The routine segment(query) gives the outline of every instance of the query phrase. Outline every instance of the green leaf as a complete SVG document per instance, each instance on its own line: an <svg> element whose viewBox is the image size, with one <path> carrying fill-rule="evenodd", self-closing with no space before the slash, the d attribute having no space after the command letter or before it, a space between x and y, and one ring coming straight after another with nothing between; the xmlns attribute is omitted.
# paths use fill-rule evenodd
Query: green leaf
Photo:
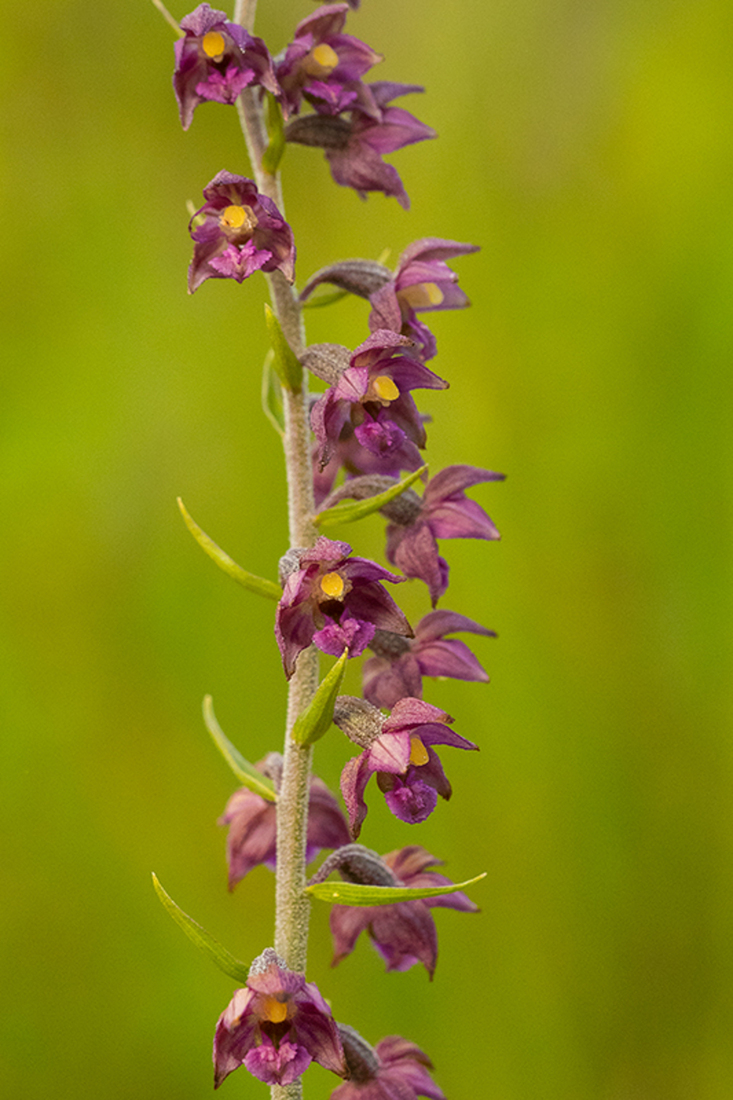
<svg viewBox="0 0 733 1100"><path fill-rule="evenodd" d="M266 99L265 120L269 141L262 158L262 168L273 176L277 171L286 147L282 111L276 99L268 92Z"/></svg>
<svg viewBox="0 0 733 1100"><path fill-rule="evenodd" d="M294 354L283 333L279 321L270 306L265 304L266 322L271 345L274 353L273 360L273 366L283 387L295 393L301 392L302 384L302 365Z"/></svg>
<svg viewBox="0 0 733 1100"><path fill-rule="evenodd" d="M281 386L273 367L274 352L270 348L265 358L263 369L261 397L263 411L270 422L280 436L284 437L285 432L283 398Z"/></svg>
<svg viewBox="0 0 733 1100"><path fill-rule="evenodd" d="M277 801L272 781L261 773L247 760L243 756L228 739L219 725L214 712L212 699L211 695L205 695L203 702L203 715L205 724L217 747L233 772L244 786L269 801Z"/></svg>
<svg viewBox="0 0 733 1100"><path fill-rule="evenodd" d="M343 882L331 882L319 883L306 887L305 892L320 900L348 906L376 906L392 904L399 902L443 895L460 891L486 877L486 872L464 882L447 886L418 888L377 886Z"/></svg>
<svg viewBox="0 0 733 1100"><path fill-rule="evenodd" d="M319 294L306 300L302 305L303 309L324 307L333 304L348 295L349 291L339 289L332 291Z"/></svg>
<svg viewBox="0 0 733 1100"><path fill-rule="evenodd" d="M191 941L202 951L226 974L233 978L241 985L245 984L249 975L249 968L231 954L201 926L183 911L169 896L153 872L152 877L155 890L159 899L172 918L177 922Z"/></svg>
<svg viewBox="0 0 733 1100"><path fill-rule="evenodd" d="M245 588L257 594L276 601L280 600L282 593L281 588L273 582L250 573L244 570L201 529L192 518L180 498L177 498L178 505L187 527L200 546L225 573L230 576Z"/></svg>
<svg viewBox="0 0 733 1100"><path fill-rule="evenodd" d="M301 745L309 745L321 738L332 724L335 702L340 689L348 656L348 649L345 649L341 656L335 663L319 686L310 704L296 719L291 734L292 740Z"/></svg>
<svg viewBox="0 0 733 1100"><path fill-rule="evenodd" d="M341 502L315 515L313 521L317 527L331 527L343 523L354 522L378 510L401 494L425 473L428 469L428 465L424 465L410 474L397 484L381 493L363 500Z"/></svg>

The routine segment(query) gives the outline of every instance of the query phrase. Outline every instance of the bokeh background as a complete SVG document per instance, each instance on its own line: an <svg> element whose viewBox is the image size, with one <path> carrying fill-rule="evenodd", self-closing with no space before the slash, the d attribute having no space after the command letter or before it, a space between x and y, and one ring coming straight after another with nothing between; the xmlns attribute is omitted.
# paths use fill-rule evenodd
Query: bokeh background
<svg viewBox="0 0 733 1100"><path fill-rule="evenodd" d="M338 1014L373 1040L398 1031L424 1046L449 1100L728 1100L733 1094L731 845L729 448L733 243L732 194L733 10L725 0L454 0L366 0L348 28L387 55L377 77L426 84L427 94L402 101L441 135L393 156L414 204L408 214L378 194L365 202L333 184L319 151L291 148L283 164L288 216L297 234L299 280L335 258L379 255L427 234L477 242L483 251L455 263L474 307L435 318L440 370L452 387L420 402L434 417L427 454L435 470L457 461L506 471L507 482L474 490L503 533L501 544L446 543L453 579L445 604L498 630L499 640L474 640L492 685L436 683L425 692L482 751L443 755L456 794L415 832L373 799L363 840L381 851L418 841L444 860L453 879L489 872L474 892L481 916L439 911L440 963L432 986L422 970L388 976L368 943L331 971L326 906L314 911L310 970ZM234 110L204 105L183 135L171 90L172 33L151 4L59 1L4 7L2 388L0 450L0 584L2 1093L10 1098L198 1100L211 1094L211 1033L233 985L188 943L154 898L149 872L229 949L247 961L272 941L272 877L261 867L228 896L219 815L235 784L201 724L201 697L211 692L223 728L251 760L280 745L285 697L269 604L240 590L208 561L186 533L174 503L179 493L199 523L244 566L270 577L286 544L280 442L259 411L265 282L210 282L187 298L187 204L219 169L248 172ZM309 338L357 345L366 335L366 307L355 300L309 314ZM277 52L313 4L262 0L257 29ZM336 534L383 561L382 522L373 518ZM317 771L334 786L347 751L335 732L317 747ZM267 1097L266 1088L242 1071L223 1086L229 1096ZM307 1077L307 1096L327 1098L334 1081L317 1068ZM428 609L417 582L403 596L413 619Z"/></svg>

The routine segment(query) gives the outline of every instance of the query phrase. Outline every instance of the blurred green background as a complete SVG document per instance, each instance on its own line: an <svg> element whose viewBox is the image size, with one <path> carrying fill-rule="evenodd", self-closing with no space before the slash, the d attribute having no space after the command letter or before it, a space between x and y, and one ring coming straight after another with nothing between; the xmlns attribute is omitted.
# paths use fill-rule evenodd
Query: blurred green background
<svg viewBox="0 0 733 1100"><path fill-rule="evenodd" d="M443 754L456 793L418 830L395 821L373 794L363 841L381 851L418 841L444 860L453 879L489 871L474 893L482 915L437 912L441 956L432 986L422 969L388 976L367 942L333 971L325 905L314 912L310 971L337 1012L371 1040L398 1031L426 1048L449 1100L729 1100L733 1094L732 985L729 497L731 320L733 315L733 10L725 0L454 0L366 0L347 28L387 55L375 78L426 84L427 95L401 101L441 135L393 156L414 205L408 214L379 194L364 202L333 184L320 152L292 147L283 166L288 216L297 236L299 281L335 258L377 255L429 234L481 243L481 253L455 262L473 309L435 317L439 370L452 386L419 402L434 415L427 454L435 470L457 461L506 471L507 483L473 490L504 534L501 544L445 543L453 580L443 604L497 629L499 640L474 640L493 684L434 683L425 692L482 751ZM242 564L269 577L286 545L280 443L259 411L265 281L210 282L187 298L187 203L221 168L248 173L234 110L204 105L183 135L170 85L173 35L151 4L56 0L43 6L4 4L3 218L0 667L2 1090L7 1097L200 1099L211 1094L210 1038L233 985L192 948L154 899L149 872L229 949L247 961L272 941L271 875L261 867L228 896L219 815L235 784L202 728L200 701L210 691L222 726L251 760L280 745L285 699L269 604L236 588L195 547L175 509L179 493L199 523ZM366 337L366 307L353 300L309 315L309 338L355 345ZM262 0L256 29L277 52L313 4ZM334 786L348 751L334 731L317 749L317 771ZM334 533L383 561L380 520ZM223 1086L229 1096L267 1097L266 1088L242 1071ZM428 610L424 589L410 584L403 605L414 620ZM327 1098L334 1079L309 1071L306 1095Z"/></svg>

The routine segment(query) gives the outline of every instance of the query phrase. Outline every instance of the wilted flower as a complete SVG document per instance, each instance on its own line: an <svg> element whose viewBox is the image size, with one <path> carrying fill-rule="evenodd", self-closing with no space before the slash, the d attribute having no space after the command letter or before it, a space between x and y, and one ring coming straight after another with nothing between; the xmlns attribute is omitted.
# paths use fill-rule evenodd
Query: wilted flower
<svg viewBox="0 0 733 1100"><path fill-rule="evenodd" d="M453 791L433 746L442 744L475 751L478 746L450 730L447 724L454 720L443 711L415 698L404 698L397 702L389 716L385 719L379 710L363 700L338 697L333 721L352 740L363 747L361 755L348 761L341 774L341 790L346 806L352 838L358 836L368 810L363 795L371 775L376 773L378 784L392 813L405 822L416 823L425 820L435 809L438 795L447 800Z"/></svg>
<svg viewBox="0 0 733 1100"><path fill-rule="evenodd" d="M271 199L257 191L255 184L250 179L222 171L203 189L205 204L196 212L188 227L195 244L193 258L189 267L188 280L189 292L193 293L207 278L233 278L240 283L258 269L269 272L279 269L290 283L294 277L295 250L292 231ZM194 222L202 218L202 222L191 229Z"/></svg>
<svg viewBox="0 0 733 1100"><path fill-rule="evenodd" d="M445 389L449 385L422 364L411 352L413 344L408 339L393 332L377 331L356 348L349 360L350 365L341 371L337 379L314 405L311 411L311 423L319 448L320 467L326 466L346 427L350 423L355 439L364 449L381 459L396 452L404 455L406 441L417 447L425 446L425 427L409 391L418 388Z"/></svg>
<svg viewBox="0 0 733 1100"><path fill-rule="evenodd" d="M449 565L438 553L437 538L478 538L493 540L500 538L499 532L484 510L465 496L463 489L482 482L503 480L505 475L466 465L458 465L445 468L429 481L421 498L409 488L382 510L392 522L387 527L387 559L407 576L421 578L429 588L433 606L447 589Z"/></svg>
<svg viewBox="0 0 733 1100"><path fill-rule="evenodd" d="M358 86L363 75L376 63L382 60L381 56L355 37L342 33L348 10L348 3L326 4L298 24L293 41L286 49L276 68L278 81L284 93L286 104L293 113L299 111L302 94L317 101L321 109L336 114L353 104L359 97Z"/></svg>
<svg viewBox="0 0 733 1100"><path fill-rule="evenodd" d="M202 3L179 23L186 35L175 42L175 66L173 83L184 131L190 126L195 108L199 103L211 100L226 104L233 104L243 89L251 85L261 85L277 96L279 91L268 50L262 39L253 36L238 24L228 22L226 12L211 9L207 3Z"/></svg>
<svg viewBox="0 0 733 1100"><path fill-rule="evenodd" d="M415 1100L419 1097L426 1097L430 1100L445 1100L444 1094L432 1080L428 1072L433 1065L420 1048L399 1036L389 1036L372 1048L353 1028L338 1024L348 1070L348 1079L331 1093L330 1100Z"/></svg>
<svg viewBox="0 0 733 1100"><path fill-rule="evenodd" d="M396 583L403 579L373 562L359 557L349 557L351 550L349 543L333 541L321 535L312 549L293 552L292 569L285 580L283 594L277 608L275 630L287 678L293 674L298 654L313 642L323 652L339 656L348 647L351 656L359 656L373 636L376 628L386 629L398 634L411 635L411 628L392 598L378 582L386 580Z"/></svg>
<svg viewBox="0 0 733 1100"><path fill-rule="evenodd" d="M445 636L462 630L495 638L495 632L462 615L446 610L438 610L428 613L416 626L412 640L378 630L369 645L375 655L363 664L363 692L366 699L377 707L390 708L400 699L406 697L422 698L422 676L443 677L472 681L489 682L489 677L467 645L458 639Z"/></svg>
<svg viewBox="0 0 733 1100"><path fill-rule="evenodd" d="M445 895L376 906L331 906L330 926L334 942L333 966L352 952L362 931L366 931L386 963L387 970L405 971L417 963L422 963L432 979L437 959L437 935L430 907L441 906L474 913L479 909L462 891ZM387 854L381 859L392 874L391 885L411 888L449 886L453 882L444 876L427 868L442 863L420 846L410 846ZM341 875L348 881L368 882L369 875L345 874Z"/></svg>
<svg viewBox="0 0 733 1100"><path fill-rule="evenodd" d="M274 871L276 860L276 803L246 788L241 788L232 795L218 824L229 826L227 841L228 882L230 891L257 865L263 863ZM322 849L335 849L349 843L350 838L347 826L338 802L323 781L314 776L310 781L308 817L305 862L310 863ZM267 771L271 774L274 767L281 771L282 757L272 752L267 759ZM265 761L256 764L260 771L265 770Z"/></svg>
<svg viewBox="0 0 733 1100"><path fill-rule="evenodd" d="M304 975L289 970L273 949L269 948L253 962L245 988L239 989L217 1023L214 1044L215 1087L219 1087L228 1074L243 1064L254 1076L268 1084L288 1085L298 1078L313 1061L342 1077L346 1074L343 1050L336 1024L326 1003L314 984L306 983Z"/></svg>
<svg viewBox="0 0 733 1100"><path fill-rule="evenodd" d="M349 118L320 113L293 120L285 128L286 141L323 148L336 183L354 188L363 199L368 191L381 191L388 196L394 196L405 209L409 208L410 202L399 175L394 167L383 162L382 157L407 145L436 136L436 132L403 109L388 106L392 99L405 94L424 91L421 86L384 82L376 82L362 87L367 88L377 110L369 112L356 108L348 110Z"/></svg>
<svg viewBox="0 0 733 1100"><path fill-rule="evenodd" d="M369 296L372 308L369 320L369 330L390 329L408 336L418 345L424 358L428 359L436 354L435 338L427 326L416 317L419 312L461 308L470 304L466 295L457 285L458 277L444 261L450 258L478 251L478 246L437 238L425 238L414 242L402 253L393 280Z"/></svg>

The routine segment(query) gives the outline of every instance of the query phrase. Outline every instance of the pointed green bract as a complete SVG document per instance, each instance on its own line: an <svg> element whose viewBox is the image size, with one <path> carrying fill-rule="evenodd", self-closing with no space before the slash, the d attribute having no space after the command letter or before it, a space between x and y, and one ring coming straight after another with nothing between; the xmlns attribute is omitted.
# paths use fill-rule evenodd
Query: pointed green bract
<svg viewBox="0 0 733 1100"><path fill-rule="evenodd" d="M166 892L153 872L152 876L154 888L159 899L172 918L178 923L190 940L214 962L223 972L231 977L241 985L245 984L249 975L249 968L231 954L201 926L183 911Z"/></svg>
<svg viewBox="0 0 733 1100"><path fill-rule="evenodd" d="M303 302L301 308L308 309L319 308L333 304L338 301L347 296L348 291L344 290L337 290L320 294Z"/></svg>
<svg viewBox="0 0 733 1100"><path fill-rule="evenodd" d="M228 739L219 725L214 712L212 699L211 695L205 695L203 702L203 716L206 727L220 752L235 775L245 787L269 801L277 801L272 781L256 769L236 748Z"/></svg>
<svg viewBox="0 0 733 1100"><path fill-rule="evenodd" d="M282 111L278 102L269 92L266 96L266 106L265 115L266 125L269 141L262 158L262 168L271 175L275 175L286 148Z"/></svg>
<svg viewBox="0 0 733 1100"><path fill-rule="evenodd" d="M319 686L310 704L296 719L291 734L292 740L301 745L312 744L324 735L332 723L335 703L340 689L348 656L348 649L345 649L341 656L335 663Z"/></svg>
<svg viewBox="0 0 733 1100"><path fill-rule="evenodd" d="M283 333L279 322L275 314L269 305L265 304L265 311L268 333L273 351L273 366L283 386L293 392L298 394L302 387L302 365L294 354Z"/></svg>
<svg viewBox="0 0 733 1100"><path fill-rule="evenodd" d="M224 572L245 588L257 594L278 602L282 594L281 588L275 583L264 578L259 577L244 570L205 533L192 518L180 498L176 500L187 527L198 543L207 554Z"/></svg>
<svg viewBox="0 0 733 1100"><path fill-rule="evenodd" d="M269 348L263 364L261 399L263 412L278 434L283 438L285 433L284 410L281 385L273 367L274 352Z"/></svg>
<svg viewBox="0 0 733 1100"><path fill-rule="evenodd" d="M348 906L378 906L431 897L436 897L460 891L486 877L486 872L462 883L427 888L389 887L342 882L331 882L319 883L306 887L305 892L320 900Z"/></svg>
<svg viewBox="0 0 733 1100"><path fill-rule="evenodd" d="M315 515L313 522L318 527L329 527L344 523L353 522L373 513L400 495L425 473L428 469L427 463L410 474L397 484L381 493L363 500L341 502Z"/></svg>

